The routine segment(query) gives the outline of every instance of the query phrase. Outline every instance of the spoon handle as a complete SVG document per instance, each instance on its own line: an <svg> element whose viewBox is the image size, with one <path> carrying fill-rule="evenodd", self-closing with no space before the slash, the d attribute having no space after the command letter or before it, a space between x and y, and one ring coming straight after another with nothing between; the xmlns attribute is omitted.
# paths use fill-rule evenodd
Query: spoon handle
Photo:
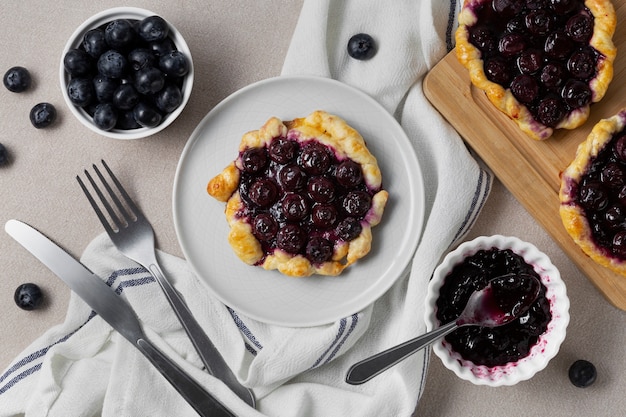
<svg viewBox="0 0 626 417"><path fill-rule="evenodd" d="M459 326L453 321L436 329L365 359L353 365L348 371L346 378L346 382L353 385L359 385L366 382L429 344L455 330Z"/></svg>

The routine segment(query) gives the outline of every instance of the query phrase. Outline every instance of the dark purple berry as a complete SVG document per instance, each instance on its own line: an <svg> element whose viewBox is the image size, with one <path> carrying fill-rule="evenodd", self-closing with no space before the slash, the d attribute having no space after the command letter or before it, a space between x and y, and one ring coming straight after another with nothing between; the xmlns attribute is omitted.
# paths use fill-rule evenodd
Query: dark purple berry
<svg viewBox="0 0 626 417"><path fill-rule="evenodd" d="M271 240L275 237L278 230L278 225L276 221L273 216L267 213L261 213L255 217L252 223L252 229L254 236L261 241L267 242Z"/></svg>
<svg viewBox="0 0 626 417"><path fill-rule="evenodd" d="M118 78L122 78L126 75L128 67L128 63L126 59L122 54L115 50L108 50L98 58L97 64L97 68L100 73L106 77L118 79Z"/></svg>
<svg viewBox="0 0 626 417"><path fill-rule="evenodd" d="M150 128L156 126L160 123L162 119L162 115L156 108L144 101L140 101L133 109L133 114L135 119L141 126Z"/></svg>
<svg viewBox="0 0 626 417"><path fill-rule="evenodd" d="M626 162L626 135L623 135L618 137L618 138L614 140L613 151L614 155L620 160Z"/></svg>
<svg viewBox="0 0 626 417"><path fill-rule="evenodd" d="M282 211L287 221L298 221L304 219L308 215L309 211L309 205L304 197L299 194L294 193L290 193L285 195L281 202Z"/></svg>
<svg viewBox="0 0 626 417"><path fill-rule="evenodd" d="M4 166L8 164L9 160L9 155L8 151L4 145L0 143L0 166Z"/></svg>
<svg viewBox="0 0 626 417"><path fill-rule="evenodd" d="M510 17L514 16L518 14L522 11L523 6L523 2L516 0L492 0L492 7L495 12L505 17Z"/></svg>
<svg viewBox="0 0 626 417"><path fill-rule="evenodd" d="M363 216L367 213L371 206L371 196L367 193L363 191L350 191L343 199L342 204L342 208L347 215L357 217Z"/></svg>
<svg viewBox="0 0 626 417"><path fill-rule="evenodd" d="M169 27L166 21L162 17L158 16L150 16L143 19L138 25L137 31L139 35L144 41L149 42L162 41L168 37L169 33Z"/></svg>
<svg viewBox="0 0 626 417"><path fill-rule="evenodd" d="M596 63L596 58L594 52L589 48L585 48L573 53L570 57L567 63L567 67L573 77L582 80L589 79L595 73Z"/></svg>
<svg viewBox="0 0 626 417"><path fill-rule="evenodd" d="M154 67L149 67L140 70L135 73L133 84L136 90L141 94L148 95L157 93L165 86L165 76L160 70Z"/></svg>
<svg viewBox="0 0 626 417"><path fill-rule="evenodd" d="M544 50L548 56L561 60L566 58L571 52L574 46L572 40L562 31L558 31L550 34L546 39L544 46Z"/></svg>
<svg viewBox="0 0 626 417"><path fill-rule="evenodd" d="M576 42L585 44L589 42L593 34L594 21L592 16L584 12L578 14L571 17L566 23L565 28L567 35Z"/></svg>
<svg viewBox="0 0 626 417"><path fill-rule="evenodd" d="M294 164L290 164L282 167L278 173L278 180L280 184L285 190L290 191L297 191L302 189L305 187L307 178L305 172L298 166Z"/></svg>
<svg viewBox="0 0 626 417"><path fill-rule="evenodd" d="M112 129L116 126L117 120L117 112L110 103L101 103L96 106L93 116L93 121L96 126L101 130L108 131Z"/></svg>
<svg viewBox="0 0 626 417"><path fill-rule="evenodd" d="M278 189L276 185L272 180L265 178L260 178L253 182L250 187L248 193L249 198L256 204L260 207L268 207L274 203L278 198Z"/></svg>
<svg viewBox="0 0 626 417"><path fill-rule="evenodd" d="M159 63L159 69L164 73L169 76L174 77L182 77L189 72L189 63L187 59L186 55L179 51L175 50L168 53L164 55L160 56Z"/></svg>
<svg viewBox="0 0 626 417"><path fill-rule="evenodd" d="M18 307L24 310L34 310L41 306L44 298L43 293L40 288L36 284L30 283L25 283L17 287L14 294L14 300Z"/></svg>
<svg viewBox="0 0 626 417"><path fill-rule="evenodd" d="M183 100L183 94L180 88L174 84L168 84L155 95L155 103L158 109L164 113L171 113L181 105Z"/></svg>
<svg viewBox="0 0 626 417"><path fill-rule="evenodd" d="M377 47L375 41L369 34L360 33L351 37L348 43L347 48L348 54L353 58L359 60L366 60L370 59L375 55L377 51Z"/></svg>
<svg viewBox="0 0 626 417"><path fill-rule="evenodd" d="M309 175L319 175L327 171L331 164L331 157L328 149L323 145L317 142L310 142L304 146L298 159L298 163Z"/></svg>
<svg viewBox="0 0 626 417"><path fill-rule="evenodd" d="M321 203L323 204L316 204L312 207L311 214L311 219L314 225L321 229L326 229L334 226L337 221L338 217L337 210L334 205L325 203L327 204Z"/></svg>
<svg viewBox="0 0 626 417"><path fill-rule="evenodd" d="M56 120L57 112L55 108L52 104L48 103L39 103L32 108L30 112L30 120L33 126L38 129L45 128L49 126Z"/></svg>
<svg viewBox="0 0 626 417"><path fill-rule="evenodd" d="M347 217L340 222L337 226L336 230L337 236L341 239L345 241L350 241L354 239L360 235L362 231L362 226L359 220L353 217Z"/></svg>
<svg viewBox="0 0 626 417"><path fill-rule="evenodd" d="M590 210L599 211L607 207L609 200L608 195L601 183L598 181L590 181L581 185L578 192L578 202L584 207Z"/></svg>
<svg viewBox="0 0 626 417"><path fill-rule="evenodd" d="M517 64L519 69L522 73L529 74L533 74L539 71L543 66L543 55L540 50L533 49L529 49L522 52L519 56L517 60Z"/></svg>
<svg viewBox="0 0 626 417"><path fill-rule="evenodd" d="M578 3L577 0L550 0L551 7L557 14L562 15L569 13L574 10Z"/></svg>
<svg viewBox="0 0 626 417"><path fill-rule="evenodd" d="M612 248L613 254L617 257L621 259L626 259L626 231L623 230L616 233L613 238L612 243Z"/></svg>
<svg viewBox="0 0 626 417"><path fill-rule="evenodd" d="M309 197L313 200L317 202L328 202L332 201L335 197L335 187L332 181L325 177L314 177L309 180L307 185L307 189Z"/></svg>
<svg viewBox="0 0 626 417"><path fill-rule="evenodd" d="M106 42L113 48L118 49L124 49L130 47L133 43L135 39L135 32L132 23L125 19L117 19L107 24L104 31Z"/></svg>
<svg viewBox="0 0 626 417"><path fill-rule="evenodd" d="M579 80L569 79L566 83L562 90L561 95L566 104L575 109L582 107L590 103L592 98L592 93L588 84Z"/></svg>
<svg viewBox="0 0 626 417"><path fill-rule="evenodd" d="M65 70L72 76L80 77L88 74L94 69L94 62L92 56L90 55L82 49L75 48L77 49L71 49L64 55L63 62Z"/></svg>
<svg viewBox="0 0 626 417"><path fill-rule="evenodd" d="M86 32L83 38L82 45L82 49L86 52L93 58L97 59L101 55L109 49L109 46L106 41L103 29L96 28Z"/></svg>
<svg viewBox="0 0 626 417"><path fill-rule="evenodd" d="M505 33L500 39L498 45L498 49L504 57L510 57L515 56L522 52L526 47L526 40L522 34L516 33Z"/></svg>
<svg viewBox="0 0 626 417"><path fill-rule="evenodd" d="M20 66L16 66L11 68L4 74L3 81L4 85L9 91L17 93L23 92L27 90L30 86L32 81L29 71L25 68Z"/></svg>
<svg viewBox="0 0 626 417"><path fill-rule="evenodd" d="M306 250L305 250L307 258L314 264L320 264L328 261L332 259L333 251L333 244L328 240L324 238L320 237L314 237L309 240L306 246Z"/></svg>
<svg viewBox="0 0 626 417"><path fill-rule="evenodd" d="M540 80L543 85L550 90L555 91L560 87L563 86L567 78L567 74L565 68L561 64L557 63L547 63L543 68L540 75Z"/></svg>
<svg viewBox="0 0 626 417"><path fill-rule="evenodd" d="M538 36L544 36L551 32L553 28L554 24L554 18L548 11L544 10L533 10L526 15L525 19L525 23L528 30L531 33Z"/></svg>
<svg viewBox="0 0 626 417"><path fill-rule="evenodd" d="M265 167L267 163L267 154L265 148L249 148L244 151L241 156L241 161L242 167L244 171L253 174L261 172Z"/></svg>
<svg viewBox="0 0 626 417"><path fill-rule="evenodd" d="M590 362L586 360L581 359L574 362L570 367L568 373L569 378L573 385L580 388L584 388L589 386L593 384L597 377L597 371L595 366Z"/></svg>
<svg viewBox="0 0 626 417"><path fill-rule="evenodd" d="M561 121L565 117L566 113L565 109L562 102L559 98L553 97L549 97L540 101L537 110L537 116L540 122L548 127L555 128Z"/></svg>
<svg viewBox="0 0 626 417"><path fill-rule="evenodd" d="M501 57L496 57L485 62L485 71L486 75L489 80L498 84L507 87L511 79L511 74L509 65L505 59Z"/></svg>
<svg viewBox="0 0 626 417"><path fill-rule="evenodd" d="M470 42L480 50L484 55L489 55L498 49L498 40L490 29L484 26L472 26L469 31L470 37Z"/></svg>
<svg viewBox="0 0 626 417"><path fill-rule="evenodd" d="M354 187L362 183L363 179L363 175L362 170L360 165L355 162L351 160L347 160L338 165L336 172L336 176L337 182L341 185L345 187L350 188Z"/></svg>
<svg viewBox="0 0 626 417"><path fill-rule="evenodd" d="M276 162L281 164L285 164L294 159L298 153L299 145L296 141L285 138L281 138L279 137L272 140L269 146L269 154L270 158Z"/></svg>
<svg viewBox="0 0 626 417"><path fill-rule="evenodd" d="M600 171L600 181L604 184L612 188L619 188L625 184L626 180L626 174L622 168L618 163L614 162L610 162Z"/></svg>
<svg viewBox="0 0 626 417"><path fill-rule="evenodd" d="M512 82L510 87L511 91L516 98L522 103L527 104L531 103L537 96L539 92L539 87L537 83L534 78L529 75L523 74L514 78Z"/></svg>
<svg viewBox="0 0 626 417"><path fill-rule="evenodd" d="M306 236L300 227L294 224L287 224L278 230L276 238L276 244L278 248L292 254L296 254L305 246Z"/></svg>

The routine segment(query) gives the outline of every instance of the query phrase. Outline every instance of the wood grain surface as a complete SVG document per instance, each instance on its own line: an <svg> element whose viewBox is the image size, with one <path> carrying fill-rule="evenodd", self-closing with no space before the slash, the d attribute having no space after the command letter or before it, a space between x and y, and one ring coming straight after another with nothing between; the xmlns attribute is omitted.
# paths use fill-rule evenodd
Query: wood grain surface
<svg viewBox="0 0 626 417"><path fill-rule="evenodd" d="M529 212L559 244L568 256L610 302L619 309L626 310L626 277L616 274L592 261L573 241L562 224L559 214L559 200L560 174L574 158L578 145L585 140L595 123L604 118L610 117L626 106L626 85L624 77L626 70L626 53L622 53L622 47L626 47L626 25L622 24L626 17L626 0L614 1L618 21L614 39L618 52L614 67L614 78L602 102L592 105L590 117L585 124L575 130L561 130L545 141L535 141L522 132L515 123L493 106L482 91L472 86L466 69L459 63L454 49L426 75L423 85L427 98L453 126L468 144L491 169L498 178Z"/></svg>

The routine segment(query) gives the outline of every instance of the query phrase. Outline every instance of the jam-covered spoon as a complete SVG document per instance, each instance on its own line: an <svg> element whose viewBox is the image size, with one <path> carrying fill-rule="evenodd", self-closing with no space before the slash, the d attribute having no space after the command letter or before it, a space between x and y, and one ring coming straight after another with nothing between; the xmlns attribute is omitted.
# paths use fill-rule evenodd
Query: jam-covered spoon
<svg viewBox="0 0 626 417"><path fill-rule="evenodd" d="M486 287L473 293L470 297L466 306L460 316L455 320L429 332L356 363L349 370L346 377L346 382L353 385L357 385L366 382L429 344L462 326L473 325L488 327L494 327L509 323L525 313L538 297L541 285L539 280L534 276L526 274L507 274L491 279Z"/></svg>

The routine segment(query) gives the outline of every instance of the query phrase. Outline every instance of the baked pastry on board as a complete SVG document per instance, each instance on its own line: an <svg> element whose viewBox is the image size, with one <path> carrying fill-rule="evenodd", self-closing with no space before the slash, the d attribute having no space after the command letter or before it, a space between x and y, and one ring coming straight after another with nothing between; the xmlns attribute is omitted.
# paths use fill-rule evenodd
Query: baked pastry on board
<svg viewBox="0 0 626 417"><path fill-rule="evenodd" d="M578 146L575 158L561 175L560 200L560 216L567 231L584 252L596 262L622 275L626 274L626 108L612 117L599 121L593 128L586 140Z"/></svg>
<svg viewBox="0 0 626 417"><path fill-rule="evenodd" d="M556 129L573 129L583 124L588 118L591 104L602 100L613 77L613 65L617 51L612 39L616 26L616 13L610 0L466 0L459 15L459 26L455 34L457 58L468 70L472 84L484 91L494 105L518 124L521 129L533 139L542 140L549 138Z"/></svg>
<svg viewBox="0 0 626 417"><path fill-rule="evenodd" d="M371 228L380 222L388 197L388 192L382 189L382 176L375 157L370 153L362 136L339 117L317 110L306 117L284 122L275 117L270 118L260 129L243 134L237 158L207 184L207 192L219 201L226 202L225 214L230 227L228 241L238 257L248 265L257 265L269 270L276 269L287 276L338 275L347 267L370 252L372 239Z"/></svg>

